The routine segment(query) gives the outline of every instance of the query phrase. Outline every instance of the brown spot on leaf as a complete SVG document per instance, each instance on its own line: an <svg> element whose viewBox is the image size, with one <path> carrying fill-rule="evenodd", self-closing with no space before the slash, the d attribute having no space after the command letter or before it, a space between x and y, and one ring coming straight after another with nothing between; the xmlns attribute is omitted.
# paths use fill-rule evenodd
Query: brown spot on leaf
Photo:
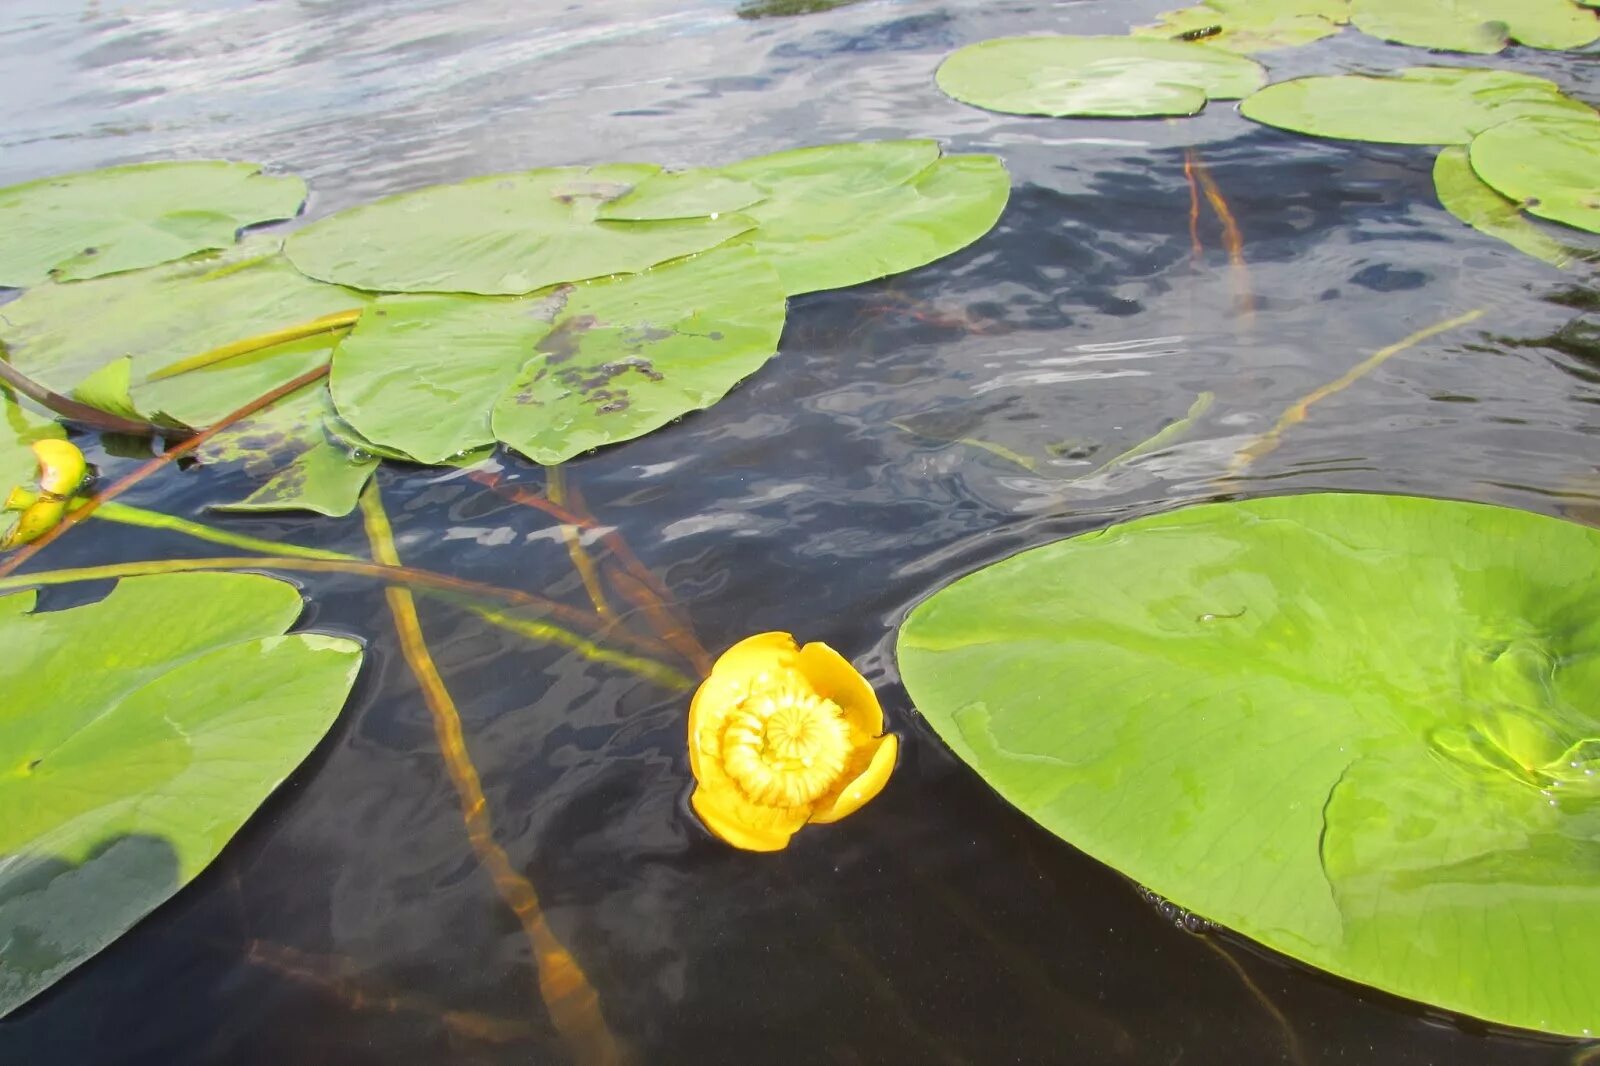
<svg viewBox="0 0 1600 1066"><path fill-rule="evenodd" d="M527 316L532 319L552 324L555 319L564 309L575 286L569 283L564 283L557 286L543 297L530 301Z"/></svg>
<svg viewBox="0 0 1600 1066"><path fill-rule="evenodd" d="M535 350L545 355L547 365L557 366L568 361L578 354L582 334L600 324L593 315L567 317L541 339Z"/></svg>

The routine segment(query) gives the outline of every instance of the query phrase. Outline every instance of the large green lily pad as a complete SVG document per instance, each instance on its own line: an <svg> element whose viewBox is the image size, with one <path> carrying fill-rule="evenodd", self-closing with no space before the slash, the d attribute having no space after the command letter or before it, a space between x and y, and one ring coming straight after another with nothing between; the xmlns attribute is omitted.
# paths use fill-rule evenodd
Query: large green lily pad
<svg viewBox="0 0 1600 1066"><path fill-rule="evenodd" d="M555 284L641 271L659 263L709 249L751 228L755 222L737 213L622 221L599 218L601 208L661 173L651 164L613 164L593 167L560 167L489 176L403 193L331 216L292 235L285 249L296 268L319 280L368 290L521 295Z"/></svg>
<svg viewBox="0 0 1600 1066"><path fill-rule="evenodd" d="M1390 41L1432 49L1484 54L1497 53L1512 41L1535 48L1558 50L1580 48L1600 38L1600 18L1571 0L1352 0L1351 22L1364 33Z"/></svg>
<svg viewBox="0 0 1600 1066"><path fill-rule="evenodd" d="M1591 232L1600 232L1600 117L1592 111L1582 116L1530 119L1498 125L1475 138L1470 147L1472 169L1493 189L1522 205L1529 213Z"/></svg>
<svg viewBox="0 0 1600 1066"><path fill-rule="evenodd" d="M1451 146L1440 152L1433 170L1436 191L1443 206L1459 219L1481 232L1507 242L1521 251L1558 267L1565 267L1577 257L1574 251L1566 248L1521 214L1517 203L1506 198L1480 179L1471 167L1467 147Z"/></svg>
<svg viewBox="0 0 1600 1066"><path fill-rule="evenodd" d="M263 175L258 164L212 161L137 164L58 176L0 189L0 288L37 285L53 273L60 281L84 279L160 264L198 252L232 246L242 227L295 216L304 201L306 189L299 177Z"/></svg>
<svg viewBox="0 0 1600 1066"><path fill-rule="evenodd" d="M1590 1033L1600 1015L1600 551L1600 530L1529 513L1475 504L1375 495L1319 494L1182 508L1025 552L957 581L914 609L898 637L899 666L913 701L951 748L1014 805L1058 836L1176 903L1309 964L1390 992L1507 1025L1571 1035Z"/></svg>
<svg viewBox="0 0 1600 1066"><path fill-rule="evenodd" d="M989 40L961 48L945 59L935 75L940 89L957 100L990 110L1024 115L1130 117L1196 114L1205 107L1207 99L1237 99L1253 92L1266 82L1265 69L1250 59L1196 43L1125 36L1031 36Z"/></svg>
<svg viewBox="0 0 1600 1066"><path fill-rule="evenodd" d="M328 360L337 335L325 334L284 344L172 377L151 380L152 373L218 346L301 323L337 311L362 308L372 299L368 294L309 280L278 254L279 240L263 237L241 243L226 252L91 281L40 285L6 306L0 325L0 337L17 369L52 388L113 411L128 406L147 416L161 414L190 426L206 425Z"/></svg>
<svg viewBox="0 0 1600 1066"><path fill-rule="evenodd" d="M919 267L971 244L994 227L1009 197L1010 178L999 158L991 155L941 155L937 143L925 139L836 144L798 149L755 158L723 168L723 175L765 189L767 197L744 211L760 225L739 240L754 247L774 266L788 295L857 284Z"/></svg>
<svg viewBox="0 0 1600 1066"><path fill-rule="evenodd" d="M388 296L380 299L335 353L330 389L341 417L363 437L422 462L440 462L499 440L540 463L555 464L594 447L637 437L693 410L709 406L774 354L784 321L785 294L771 266L753 247L733 246L637 274L554 289L523 299L430 294Z"/></svg>
<svg viewBox="0 0 1600 1066"><path fill-rule="evenodd" d="M312 750L334 722L358 671L362 649L352 641L311 633L283 634L303 609L299 592L287 582L253 574L179 574L126 579L100 602L60 611L36 612L31 591L0 597L0 689L7 695L0 709L0 943L0 1017L37 995L101 949L205 869L258 806Z"/></svg>
<svg viewBox="0 0 1600 1066"><path fill-rule="evenodd" d="M1233 52L1246 53L1307 44L1338 33L1349 20L1349 0L1207 0L1202 4L1163 13L1156 24L1137 27L1132 31L1139 36L1181 39L1190 34L1196 43Z"/></svg>
<svg viewBox="0 0 1600 1066"><path fill-rule="evenodd" d="M1563 95L1552 81L1519 73L1478 68L1414 67L1392 76L1345 75L1304 77L1270 85L1242 102L1239 110L1253 121L1313 136L1401 144L1466 144L1477 134L1497 124L1529 116L1593 114L1591 107Z"/></svg>

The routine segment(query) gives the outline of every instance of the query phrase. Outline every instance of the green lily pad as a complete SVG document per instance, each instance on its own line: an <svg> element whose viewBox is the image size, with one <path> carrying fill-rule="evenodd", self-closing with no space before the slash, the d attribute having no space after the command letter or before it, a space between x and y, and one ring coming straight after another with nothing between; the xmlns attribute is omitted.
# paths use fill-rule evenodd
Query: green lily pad
<svg viewBox="0 0 1600 1066"><path fill-rule="evenodd" d="M265 410L236 423L207 440L198 451L199 459L208 464L240 463L248 474L265 477L264 483L240 501L211 504L213 510L239 512L308 511L338 518L352 513L380 458L337 435L335 413L325 381L304 387Z"/></svg>
<svg viewBox="0 0 1600 1066"><path fill-rule="evenodd" d="M125 403L148 415L162 414L191 427L210 424L268 391L328 361L338 335L324 334L281 345L168 378L151 380L149 375L178 361L228 343L369 303L370 295L306 279L279 254L277 238L257 238L222 253L91 281L40 285L6 306L0 333L11 362L25 374L60 392L83 391L80 398L114 412Z"/></svg>
<svg viewBox="0 0 1600 1066"><path fill-rule="evenodd" d="M1523 216L1516 203L1503 196L1480 179L1471 167L1467 147L1451 146L1442 151L1436 161L1433 173L1436 191L1444 207L1459 219L1481 232L1506 242L1523 252L1558 267L1565 267L1577 257L1573 250L1567 249Z"/></svg>
<svg viewBox="0 0 1600 1066"><path fill-rule="evenodd" d="M681 171L663 171L645 179L622 196L600 205L596 217L602 220L637 221L707 217L740 210L765 198L766 192L758 186L731 178L719 170L707 167Z"/></svg>
<svg viewBox="0 0 1600 1066"><path fill-rule="evenodd" d="M637 437L689 412L710 405L775 354L785 315L784 292L771 266L750 246L734 246L640 273L555 289L525 299L433 294L384 296L335 353L330 389L340 415L362 437L426 463L441 462L499 440L540 463L556 464L592 448Z"/></svg>
<svg viewBox="0 0 1600 1066"><path fill-rule="evenodd" d="M1470 157L1472 168L1483 181L1534 215L1591 232L1600 232L1600 116L1591 111L1587 116L1531 119L1508 123L1486 131L1471 142Z"/></svg>
<svg viewBox="0 0 1600 1066"><path fill-rule="evenodd" d="M294 265L309 276L331 283L384 292L431 292L520 295L556 284L642 271L661 262L708 250L753 227L754 221L734 212L694 218L655 218L644 221L612 221L599 217L601 208L661 173L650 164L616 164L592 167L560 167L489 176L404 193L334 215L293 234L285 249Z"/></svg>
<svg viewBox="0 0 1600 1066"><path fill-rule="evenodd" d="M956 582L914 609L898 636L899 669L916 706L953 750L1014 805L1055 834L1177 904L1315 967L1401 995L1506 1025L1570 1035L1588 1034L1600 1015L1600 719L1593 696L1600 681L1600 531L1536 514L1483 505L1380 495L1316 494L1182 508L1024 552Z"/></svg>
<svg viewBox="0 0 1600 1066"><path fill-rule="evenodd" d="M735 9L738 18L751 20L778 17L790 17L818 13L861 2L861 0L748 0Z"/></svg>
<svg viewBox="0 0 1600 1066"><path fill-rule="evenodd" d="M1479 68L1419 67L1404 69L1394 76L1341 75L1304 77L1270 85L1242 102L1240 112L1256 122L1313 136L1401 144L1465 144L1482 131L1500 123L1529 116L1593 114L1591 107L1563 95L1553 82L1525 74Z"/></svg>
<svg viewBox="0 0 1600 1066"><path fill-rule="evenodd" d="M1010 178L999 158L989 155L941 155L937 143L921 139L837 144L787 151L754 158L723 168L724 175L762 187L769 195L744 211L760 225L742 239L772 262L788 295L852 285L919 267L971 244L994 227L1009 197Z"/></svg>
<svg viewBox="0 0 1600 1066"><path fill-rule="evenodd" d="M231 247L242 227L295 216L305 200L306 187L298 177L263 175L258 164L199 161L140 164L57 176L0 189L0 288L38 285L53 273L60 280L79 280L161 264L199 251Z"/></svg>
<svg viewBox="0 0 1600 1066"><path fill-rule="evenodd" d="M0 597L0 684L7 696L0 720L0 922L0 1017L60 980L203 871L253 812L327 734L354 681L363 653L356 642L313 633L283 634L303 609L296 587L269 577L241 574L178 574L124 579L103 601L62 611L36 612L31 591Z"/></svg>
<svg viewBox="0 0 1600 1066"><path fill-rule="evenodd" d="M944 60L936 74L939 87L954 99L990 110L1024 115L1124 117L1193 115L1203 109L1208 99L1237 99L1248 95L1266 83L1265 69L1250 59L1196 43L1123 36L1032 36L988 40L959 49Z"/></svg>
<svg viewBox="0 0 1600 1066"><path fill-rule="evenodd" d="M1200 5L1162 13L1159 23L1134 28L1133 33L1140 36L1182 39L1191 34L1195 43L1233 52L1244 53L1303 45L1338 33L1349 20L1349 0L1208 0Z"/></svg>
<svg viewBox="0 0 1600 1066"><path fill-rule="evenodd" d="M1511 40L1533 48L1558 50L1580 48L1600 38L1600 23L1591 12L1569 0L1352 0L1351 22L1364 33L1394 42L1425 48L1481 54L1499 53Z"/></svg>

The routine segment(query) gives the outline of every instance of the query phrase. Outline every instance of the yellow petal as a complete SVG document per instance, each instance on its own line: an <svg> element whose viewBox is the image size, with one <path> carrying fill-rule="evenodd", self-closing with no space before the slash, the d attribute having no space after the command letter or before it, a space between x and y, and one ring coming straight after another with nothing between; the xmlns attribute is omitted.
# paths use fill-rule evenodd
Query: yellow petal
<svg viewBox="0 0 1600 1066"><path fill-rule="evenodd" d="M791 837L807 820L808 808L773 808L761 807L744 800L736 789L710 789L701 784L691 796L691 805L706 827L725 842L741 849L755 851L777 851L787 846Z"/></svg>
<svg viewBox="0 0 1600 1066"><path fill-rule="evenodd" d="M880 704L873 688L853 665L827 644L820 642L810 642L800 649L797 666L815 691L840 707L858 742L864 743L871 738L876 738L884 731L884 720Z"/></svg>
<svg viewBox="0 0 1600 1066"><path fill-rule="evenodd" d="M825 796L819 800L809 820L815 823L827 823L839 820L859 809L880 792L886 784L895 767L898 753L898 738L893 734L888 734L877 741L864 770L833 796Z"/></svg>
<svg viewBox="0 0 1600 1066"><path fill-rule="evenodd" d="M688 730L691 771L698 780L704 778L701 756L702 742L714 746L727 714L747 693L751 682L762 673L776 673L792 665L797 653L796 644L790 633L768 632L748 637L732 646L717 659L710 674L700 685L692 699L688 719Z"/></svg>
<svg viewBox="0 0 1600 1066"><path fill-rule="evenodd" d="M726 650L714 663L709 680L714 680L746 688L754 678L763 673L774 673L793 666L797 652L796 642L790 633L773 631L747 637Z"/></svg>
<svg viewBox="0 0 1600 1066"><path fill-rule="evenodd" d="M87 474L87 466L83 455L77 447L67 440L48 438L33 442L31 447L39 466L39 484L42 491L59 496L70 496L81 487Z"/></svg>
<svg viewBox="0 0 1600 1066"><path fill-rule="evenodd" d="M62 498L43 497L39 499L20 513L14 525L0 539L0 551L9 550L31 543L59 525L67 509L67 501Z"/></svg>

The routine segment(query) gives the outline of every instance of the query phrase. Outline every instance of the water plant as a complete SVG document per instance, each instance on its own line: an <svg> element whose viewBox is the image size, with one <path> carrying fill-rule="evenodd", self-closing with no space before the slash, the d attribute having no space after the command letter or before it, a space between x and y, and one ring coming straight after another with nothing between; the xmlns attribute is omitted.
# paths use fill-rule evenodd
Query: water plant
<svg viewBox="0 0 1600 1066"><path fill-rule="evenodd" d="M697 783L690 803L712 833L737 847L760 852L782 849L801 825L839 821L880 793L897 763L898 739L885 731L882 711L872 686L832 648L818 641L799 646L790 634L774 632L747 637L722 653L693 697L688 718L690 764Z"/></svg>
<svg viewBox="0 0 1600 1066"><path fill-rule="evenodd" d="M955 753L1031 819L1171 901L1321 969L1468 1015L1541 1031L1585 1036L1594 1026L1600 935L1595 878L1600 728L1588 694L1600 654L1600 616L1592 608L1600 565L1600 532L1511 508L1383 495L1310 494L1180 508L1023 552L962 578L916 607L898 635L898 663L913 701Z"/></svg>

